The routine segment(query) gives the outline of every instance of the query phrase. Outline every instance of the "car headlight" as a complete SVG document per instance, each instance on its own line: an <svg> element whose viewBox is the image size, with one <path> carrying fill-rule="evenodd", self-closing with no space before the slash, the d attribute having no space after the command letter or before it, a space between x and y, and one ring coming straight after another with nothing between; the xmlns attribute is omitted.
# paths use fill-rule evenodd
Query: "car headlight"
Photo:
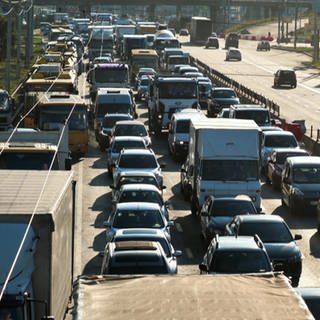
<svg viewBox="0 0 320 320"><path fill-rule="evenodd" d="M184 143L184 141L177 140L176 139L175 144L179 145L183 145Z"/></svg>
<svg viewBox="0 0 320 320"><path fill-rule="evenodd" d="M299 197L303 197L304 195L304 193L299 189L295 187L293 188L292 189L292 195Z"/></svg>

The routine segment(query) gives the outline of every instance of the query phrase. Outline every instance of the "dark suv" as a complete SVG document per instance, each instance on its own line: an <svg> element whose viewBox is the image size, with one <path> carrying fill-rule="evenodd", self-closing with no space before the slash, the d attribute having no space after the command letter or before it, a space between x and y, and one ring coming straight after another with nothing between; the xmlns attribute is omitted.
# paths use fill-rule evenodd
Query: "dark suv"
<svg viewBox="0 0 320 320"><path fill-rule="evenodd" d="M296 88L297 84L296 74L294 70L290 69L281 69L277 70L274 76L274 88L277 88L281 86L286 85L293 87L291 88Z"/></svg>
<svg viewBox="0 0 320 320"><path fill-rule="evenodd" d="M200 273L219 274L230 274L253 273L259 273L272 272L272 266L264 245L257 235L253 236L222 237L216 236L211 242L203 259L203 262L199 265Z"/></svg>
<svg viewBox="0 0 320 320"><path fill-rule="evenodd" d="M284 220L279 215L239 215L234 217L232 221L226 226L226 234L234 236L238 235L243 236L252 236L257 234L263 242L272 263L275 271L283 271L285 275L291 279L292 286L298 286L302 268L302 255L299 248L295 242L295 240L300 240L302 235L292 235L289 228Z"/></svg>

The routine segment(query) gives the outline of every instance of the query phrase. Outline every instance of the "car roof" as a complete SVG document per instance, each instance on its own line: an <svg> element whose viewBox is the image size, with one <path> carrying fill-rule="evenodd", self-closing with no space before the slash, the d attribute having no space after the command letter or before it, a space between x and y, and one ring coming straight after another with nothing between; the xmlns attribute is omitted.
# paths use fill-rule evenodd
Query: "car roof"
<svg viewBox="0 0 320 320"><path fill-rule="evenodd" d="M268 131L264 131L263 134L265 136L293 136L295 135L291 132L286 130L278 131L280 130L272 130Z"/></svg>
<svg viewBox="0 0 320 320"><path fill-rule="evenodd" d="M121 121L117 121L116 123L117 127L119 125L138 125L145 126L141 121L135 120L119 120Z"/></svg>
<svg viewBox="0 0 320 320"><path fill-rule="evenodd" d="M254 237L250 236L220 236L222 237L218 237L218 249L228 250L232 251L243 250L251 250L255 251L257 250L261 250L261 248L259 247L254 239Z"/></svg>
<svg viewBox="0 0 320 320"><path fill-rule="evenodd" d="M137 136L117 136L113 137L113 139L114 142L123 141L143 141L141 142L145 143L145 139L143 137Z"/></svg>
<svg viewBox="0 0 320 320"><path fill-rule="evenodd" d="M159 204L155 203L145 202L125 202L121 203L117 203L116 206L117 209L130 210L160 210L160 208Z"/></svg>
<svg viewBox="0 0 320 320"><path fill-rule="evenodd" d="M136 149L132 148L134 149L124 149L122 152L122 154L130 154L137 155L135 154L149 155L153 155L153 156L155 155L153 151L149 149Z"/></svg>
<svg viewBox="0 0 320 320"><path fill-rule="evenodd" d="M264 214L259 214L257 215L241 215L235 216L242 222L258 222L265 223L280 222L284 222L283 218L281 216L277 215L271 215L267 214L263 215Z"/></svg>
<svg viewBox="0 0 320 320"><path fill-rule="evenodd" d="M224 202L237 201L245 201L252 202L251 198L247 195L238 195L234 197L219 197L209 196L214 199L212 200L215 202L219 202L226 201Z"/></svg>
<svg viewBox="0 0 320 320"><path fill-rule="evenodd" d="M261 127L261 128L263 132L270 131L283 131L283 129L277 126L265 126Z"/></svg>
<svg viewBox="0 0 320 320"><path fill-rule="evenodd" d="M289 152L292 152L296 154L298 153L305 154L309 154L307 150L303 149L291 148L274 148L273 151L273 153L281 153L285 154Z"/></svg>
<svg viewBox="0 0 320 320"><path fill-rule="evenodd" d="M105 113L104 118L114 118L112 117L117 118L122 117L124 118L133 117L129 114L119 113L108 113L110 114L106 114Z"/></svg>
<svg viewBox="0 0 320 320"><path fill-rule="evenodd" d="M143 236L150 237L155 237L159 238L159 237L167 239L165 234L164 234L162 230L158 229L144 228L130 228L128 229L118 229L115 234L114 237L115 238L120 238L131 237L129 238L135 237L139 237Z"/></svg>
<svg viewBox="0 0 320 320"><path fill-rule="evenodd" d="M286 67L282 67L280 68L276 71L286 71L295 72L295 70L291 68Z"/></svg>
<svg viewBox="0 0 320 320"><path fill-rule="evenodd" d="M176 112L172 117L172 119L175 119L176 121L185 120L191 120L191 118L200 117L206 117L204 113L200 111L196 111L198 109L192 109L196 112Z"/></svg>
<svg viewBox="0 0 320 320"><path fill-rule="evenodd" d="M231 91L235 92L235 90L231 88L227 87L214 87L213 86L212 91L219 90L224 90Z"/></svg>
<svg viewBox="0 0 320 320"><path fill-rule="evenodd" d="M316 156L300 156L296 157L291 157L287 158L287 161L291 163L293 164L291 165L320 165L320 157Z"/></svg>
<svg viewBox="0 0 320 320"><path fill-rule="evenodd" d="M156 186L148 184L140 184L136 183L138 184L126 184L122 186L121 185L121 190L124 191L138 191L142 190L147 191L154 191L160 194L160 192L158 188Z"/></svg>
<svg viewBox="0 0 320 320"><path fill-rule="evenodd" d="M128 176L128 177L132 176L137 177L151 177L155 178L155 174L151 172L139 171L134 170L136 171L131 172L133 171L130 171L126 172L128 171L120 172L119 174L119 178Z"/></svg>
<svg viewBox="0 0 320 320"><path fill-rule="evenodd" d="M139 67L138 73L143 72L156 72L153 68L147 67L141 67L140 69Z"/></svg>

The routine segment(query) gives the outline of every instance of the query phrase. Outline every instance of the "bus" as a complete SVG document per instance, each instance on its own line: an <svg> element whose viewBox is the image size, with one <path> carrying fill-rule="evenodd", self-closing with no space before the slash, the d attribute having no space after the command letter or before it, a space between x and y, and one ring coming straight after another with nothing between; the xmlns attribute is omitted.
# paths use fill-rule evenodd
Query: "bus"
<svg viewBox="0 0 320 320"><path fill-rule="evenodd" d="M135 77L138 72L140 68L145 67L153 68L157 72L159 68L159 57L156 51L152 49L132 49L131 52L131 67L130 71L132 80Z"/></svg>

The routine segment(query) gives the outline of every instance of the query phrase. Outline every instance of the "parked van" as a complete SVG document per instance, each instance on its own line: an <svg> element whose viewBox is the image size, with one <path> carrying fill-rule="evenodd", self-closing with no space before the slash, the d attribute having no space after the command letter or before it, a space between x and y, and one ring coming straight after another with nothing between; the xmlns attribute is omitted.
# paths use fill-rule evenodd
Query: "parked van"
<svg viewBox="0 0 320 320"><path fill-rule="evenodd" d="M95 102L94 115L94 126L96 138L98 139L98 135L101 128L101 124L105 114L114 113L128 114L134 116L136 115L134 102L133 98L133 94L131 90L126 88L99 88L97 93L97 97Z"/></svg>
<svg viewBox="0 0 320 320"><path fill-rule="evenodd" d="M188 154L189 141L190 135L189 136L190 123L191 119L197 118L201 118L206 119L205 114L201 111L197 109L188 108L173 114L169 125L168 142L169 151L175 159L177 156L184 157Z"/></svg>

